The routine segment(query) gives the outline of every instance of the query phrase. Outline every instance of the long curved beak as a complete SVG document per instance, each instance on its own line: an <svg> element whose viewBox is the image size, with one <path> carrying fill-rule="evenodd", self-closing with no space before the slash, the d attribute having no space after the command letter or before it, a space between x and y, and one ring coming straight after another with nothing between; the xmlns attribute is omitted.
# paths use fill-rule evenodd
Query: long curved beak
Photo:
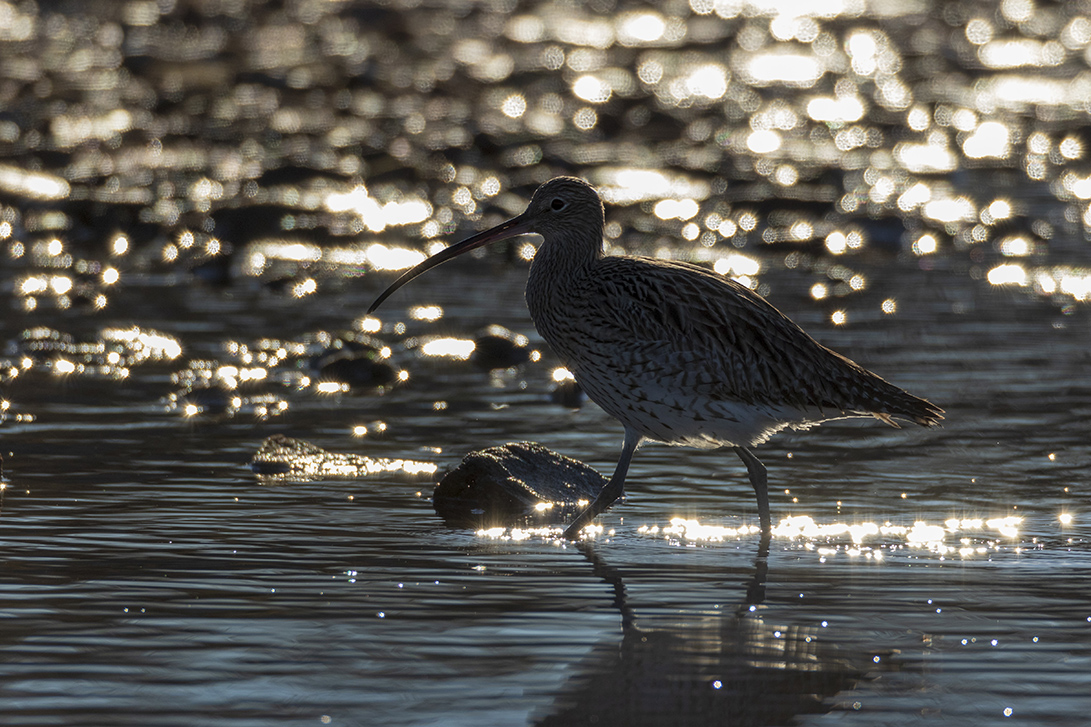
<svg viewBox="0 0 1091 727"><path fill-rule="evenodd" d="M371 314L391 295L414 278L448 260L485 245L532 232L530 228L533 221L524 213L501 224L450 246L428 258L403 274L380 294L370 306L367 313Z"/></svg>

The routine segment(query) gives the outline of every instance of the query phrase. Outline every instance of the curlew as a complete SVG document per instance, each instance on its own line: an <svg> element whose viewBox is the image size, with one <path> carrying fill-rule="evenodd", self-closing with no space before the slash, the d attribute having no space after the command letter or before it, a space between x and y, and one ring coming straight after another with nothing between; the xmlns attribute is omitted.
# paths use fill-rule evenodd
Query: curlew
<svg viewBox="0 0 1091 727"><path fill-rule="evenodd" d="M772 533L765 467L750 450L786 427L800 429L844 417L874 417L897 428L896 418L931 427L942 418L942 409L907 392L820 344L763 298L741 284L692 264L639 257L603 255L604 207L594 188L580 178L558 177L538 187L524 213L439 252L403 274L373 302L369 314L405 283L441 263L483 245L529 233L538 233L544 240L534 257L526 288L525 299L537 330L593 401L625 426L622 453L610 480L563 534L576 540L584 527L623 495L626 474L634 453L644 440L701 448L731 447L744 463L756 496L763 541Z"/></svg>

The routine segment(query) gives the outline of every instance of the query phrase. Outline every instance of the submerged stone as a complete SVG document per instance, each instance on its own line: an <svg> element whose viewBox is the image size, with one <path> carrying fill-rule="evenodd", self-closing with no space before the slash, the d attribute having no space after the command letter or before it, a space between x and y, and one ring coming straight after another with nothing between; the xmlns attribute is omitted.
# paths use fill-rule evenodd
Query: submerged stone
<svg viewBox="0 0 1091 727"><path fill-rule="evenodd" d="M401 372L387 360L390 355L389 347L365 335L346 334L334 339L331 344L311 359L310 367L321 380L338 382L357 388L377 388L392 385L398 381Z"/></svg>
<svg viewBox="0 0 1091 727"><path fill-rule="evenodd" d="M478 333L474 341L475 346L470 359L472 363L480 368L489 370L510 368L527 363L531 358L528 338L499 325L490 325Z"/></svg>
<svg viewBox="0 0 1091 727"><path fill-rule="evenodd" d="M213 416L219 416L227 414L237 407L237 395L232 391L216 386L194 388L177 395L177 408L183 411Z"/></svg>
<svg viewBox="0 0 1091 727"><path fill-rule="evenodd" d="M253 472L265 481L310 481L318 479L354 479L377 474L391 475L400 474L413 479L433 476L437 468L434 463L401 459L375 458L357 454L330 452L308 442L278 434L268 437L261 445L249 464Z"/></svg>
<svg viewBox="0 0 1091 727"><path fill-rule="evenodd" d="M577 460L561 455L537 443L520 442L469 452L459 465L445 475L433 491L433 504L437 513L450 523L492 526L503 524L522 518L540 522L558 521L585 507L606 484L607 478L589 466Z"/></svg>
<svg viewBox="0 0 1091 727"><path fill-rule="evenodd" d="M376 388L391 385L398 380L399 371L393 366L383 361L374 360L369 354L352 356L344 354L323 364L317 371L321 380L342 383L357 388Z"/></svg>
<svg viewBox="0 0 1091 727"><path fill-rule="evenodd" d="M550 400L554 403L567 408L576 409L581 408L587 397L582 388L574 378L570 378L559 381L550 393Z"/></svg>
<svg viewBox="0 0 1091 727"><path fill-rule="evenodd" d="M8 342L3 348L4 353L20 360L20 366L25 370L33 370L60 375L90 375L126 379L130 368L147 364L168 363L183 355L180 339L152 329L135 326L125 327L106 327L77 336L45 326L36 326L22 331L16 340Z"/></svg>

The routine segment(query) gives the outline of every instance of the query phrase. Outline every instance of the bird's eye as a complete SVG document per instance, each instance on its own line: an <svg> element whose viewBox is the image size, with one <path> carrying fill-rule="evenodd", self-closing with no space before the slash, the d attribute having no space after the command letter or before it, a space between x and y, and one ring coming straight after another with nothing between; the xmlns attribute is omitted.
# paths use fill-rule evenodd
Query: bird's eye
<svg viewBox="0 0 1091 727"><path fill-rule="evenodd" d="M566 203L563 199L559 198L554 198L550 204L551 209L555 211L560 211L566 207Z"/></svg>

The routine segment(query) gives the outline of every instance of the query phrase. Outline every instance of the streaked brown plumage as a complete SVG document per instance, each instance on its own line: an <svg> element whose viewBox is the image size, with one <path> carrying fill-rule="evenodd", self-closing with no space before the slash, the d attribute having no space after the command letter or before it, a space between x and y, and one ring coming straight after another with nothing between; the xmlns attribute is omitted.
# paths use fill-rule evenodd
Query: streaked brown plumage
<svg viewBox="0 0 1091 727"><path fill-rule="evenodd" d="M565 530L570 539L623 494L624 479L633 453L644 439L703 448L732 446L747 467L756 494L763 536L771 532L765 468L748 450L784 427L805 428L831 419L870 415L896 427L895 417L930 427L943 418L941 409L904 391L818 343L770 304L743 285L695 265L638 257L602 256L603 208L596 191L582 179L559 177L541 186L522 215L438 253L401 276L371 306L372 311L399 287L435 265L478 246L534 231L545 238L534 259L525 295L535 326L594 402L625 425L625 444L613 477L594 502Z"/></svg>

